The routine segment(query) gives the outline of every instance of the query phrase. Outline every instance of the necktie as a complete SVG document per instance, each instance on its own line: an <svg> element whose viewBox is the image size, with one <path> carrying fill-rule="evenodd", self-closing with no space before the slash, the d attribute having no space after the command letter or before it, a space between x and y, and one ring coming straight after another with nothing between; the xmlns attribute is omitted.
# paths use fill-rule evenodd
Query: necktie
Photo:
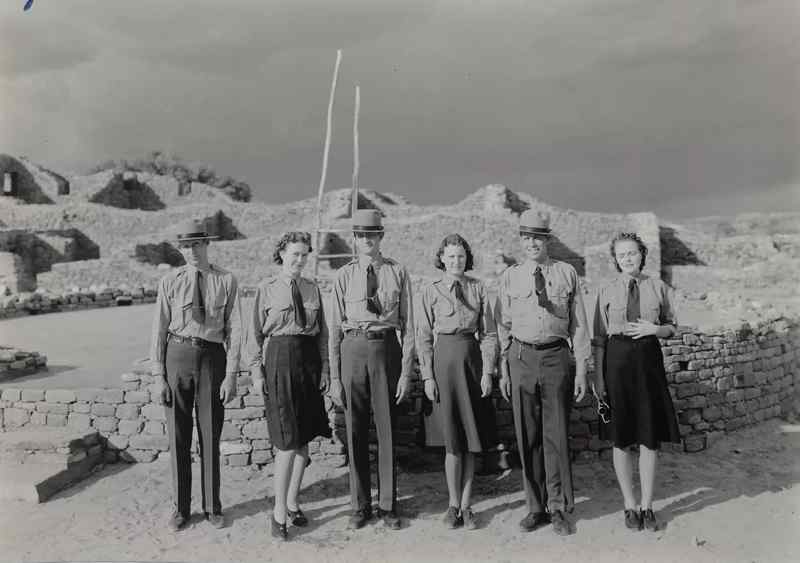
<svg viewBox="0 0 800 563"><path fill-rule="evenodd" d="M472 308L465 298L463 291L462 286L460 281L456 280L453 284L453 291L455 296L458 301L468 309L472 310Z"/></svg>
<svg viewBox="0 0 800 563"><path fill-rule="evenodd" d="M205 320L205 307L202 288L201 274L198 269L196 272L194 283L192 305L192 316L195 321L200 324L204 324Z"/></svg>
<svg viewBox="0 0 800 563"><path fill-rule="evenodd" d="M638 285L635 279L630 279L628 286L627 310L626 314L628 322L633 322L638 321L641 315L640 306L640 297Z"/></svg>
<svg viewBox="0 0 800 563"><path fill-rule="evenodd" d="M294 321L300 328L305 329L307 321L302 297L296 280L292 279L290 284L293 304L294 312Z"/></svg>
<svg viewBox="0 0 800 563"><path fill-rule="evenodd" d="M538 303L540 307L545 307L548 301L548 296L547 296L545 280L540 266L537 266L534 272L534 283L537 294Z"/></svg>
<svg viewBox="0 0 800 563"><path fill-rule="evenodd" d="M381 311L380 305L377 301L377 296L378 282L376 273L372 264L367 265L367 274L366 278L367 284L367 310L376 315L380 315Z"/></svg>

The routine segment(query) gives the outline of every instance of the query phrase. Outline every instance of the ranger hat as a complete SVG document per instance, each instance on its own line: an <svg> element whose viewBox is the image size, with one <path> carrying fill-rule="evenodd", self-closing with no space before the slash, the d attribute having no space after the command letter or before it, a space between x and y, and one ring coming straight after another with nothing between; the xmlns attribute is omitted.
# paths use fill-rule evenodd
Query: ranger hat
<svg viewBox="0 0 800 563"><path fill-rule="evenodd" d="M355 232L383 232L384 228L382 225L381 215L379 211L371 209L360 209L353 212L352 217L352 230Z"/></svg>
<svg viewBox="0 0 800 563"><path fill-rule="evenodd" d="M532 210L527 210L521 215L519 223L519 231L520 235L539 235L550 236L551 230L549 226L550 221L549 214L540 211Z"/></svg>
<svg viewBox="0 0 800 563"><path fill-rule="evenodd" d="M216 235L210 235L207 231L203 221L190 219L181 222L175 227L174 231L176 234L175 242L186 242L198 240L210 240L220 238Z"/></svg>

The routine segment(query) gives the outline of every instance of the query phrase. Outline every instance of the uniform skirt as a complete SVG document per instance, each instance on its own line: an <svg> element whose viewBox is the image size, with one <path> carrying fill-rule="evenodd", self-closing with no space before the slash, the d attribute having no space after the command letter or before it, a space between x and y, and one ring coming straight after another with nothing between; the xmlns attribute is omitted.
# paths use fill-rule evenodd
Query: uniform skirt
<svg viewBox="0 0 800 563"><path fill-rule="evenodd" d="M479 345L474 336L469 334L453 335L439 334L433 352L433 366L439 393L439 401L433 405L432 416L441 429L445 450L449 453L480 452L489 447L493 438L495 424L492 415L491 398L482 398L480 384L482 373L482 363Z"/></svg>
<svg viewBox="0 0 800 563"><path fill-rule="evenodd" d="M633 445L643 445L651 449L659 449L661 442L681 442L676 417L665 374L662 351L658 339L654 336L637 339L615 336L608 339L605 355L605 379L608 402L611 409L609 424L600 423L600 437L613 442L616 447L623 448Z"/></svg>
<svg viewBox="0 0 800 563"><path fill-rule="evenodd" d="M314 336L297 335L295 336L273 336L269 338L265 355L264 374L267 394L265 398L267 422L270 438L273 445L280 450L291 450L301 448L317 436L331 437L331 431L323 397L319 389L321 365L317 342Z"/></svg>

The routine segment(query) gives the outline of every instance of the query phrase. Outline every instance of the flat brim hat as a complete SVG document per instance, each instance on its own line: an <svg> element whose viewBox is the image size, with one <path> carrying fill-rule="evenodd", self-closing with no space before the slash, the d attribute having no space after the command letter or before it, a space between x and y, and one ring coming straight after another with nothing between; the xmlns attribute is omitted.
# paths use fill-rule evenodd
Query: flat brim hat
<svg viewBox="0 0 800 563"><path fill-rule="evenodd" d="M381 215L379 211L375 210L360 209L352 213L352 228L353 232L374 232L379 233L384 231Z"/></svg>
<svg viewBox="0 0 800 563"><path fill-rule="evenodd" d="M173 230L174 234L174 240L177 242L189 242L199 240L214 240L220 238L218 235L210 235L207 231L203 221L195 220L187 220L180 222Z"/></svg>
<svg viewBox="0 0 800 563"><path fill-rule="evenodd" d="M549 213L533 210L527 210L521 215L519 223L519 231L520 235L535 235L550 236L551 234Z"/></svg>

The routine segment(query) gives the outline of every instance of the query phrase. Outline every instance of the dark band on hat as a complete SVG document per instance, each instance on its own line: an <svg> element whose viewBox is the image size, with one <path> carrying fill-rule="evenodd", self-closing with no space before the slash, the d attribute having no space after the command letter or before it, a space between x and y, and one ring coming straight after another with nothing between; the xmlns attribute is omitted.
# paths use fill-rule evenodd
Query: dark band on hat
<svg viewBox="0 0 800 563"><path fill-rule="evenodd" d="M519 231L521 235L528 234L550 235L551 231L550 229L541 228L535 227L530 227L520 226Z"/></svg>
<svg viewBox="0 0 800 563"><path fill-rule="evenodd" d="M379 225L354 225L352 228L353 231L379 232L384 230L384 227Z"/></svg>
<svg viewBox="0 0 800 563"><path fill-rule="evenodd" d="M185 233L177 235L177 240L195 239L208 238L220 238L216 235L210 235L206 232L195 232L191 233Z"/></svg>

